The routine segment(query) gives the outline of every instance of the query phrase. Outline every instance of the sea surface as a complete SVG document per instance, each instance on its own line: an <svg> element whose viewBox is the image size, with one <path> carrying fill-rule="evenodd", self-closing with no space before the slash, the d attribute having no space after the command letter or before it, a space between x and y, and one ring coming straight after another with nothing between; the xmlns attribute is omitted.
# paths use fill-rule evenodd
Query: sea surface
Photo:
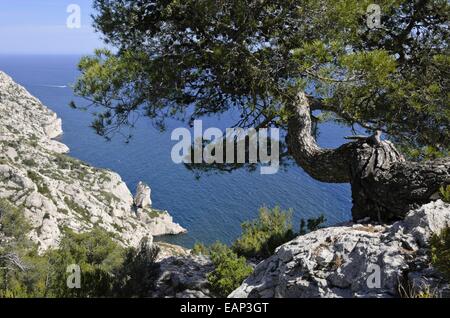
<svg viewBox="0 0 450 318"><path fill-rule="evenodd" d="M71 87L78 74L76 66L80 56L12 56L2 55L0 59L0 69L8 74L62 118L64 134L61 139L70 149L70 155L85 161L94 166L108 168L119 173L133 193L137 183L141 180L149 184L152 189L152 201L155 208L168 210L175 220L188 230L187 234L172 236L165 236L158 239L190 247L196 242L212 243L218 240L227 243L232 242L241 232L240 223L256 217L261 206L272 207L279 204L284 209L292 208L294 219L293 224L294 230L298 230L300 220L325 214L329 225L350 219L351 200L350 187L346 184L329 184L315 181L300 168L295 166L286 171L281 170L273 175L261 175L258 168L255 172L240 170L229 173L202 175L199 179L183 166L173 163L170 155L172 146L177 143L170 138L172 129L185 126L183 123L173 120L168 122L168 129L162 133L146 118L141 119L133 132L133 137L129 143L125 143L123 138L119 136L108 142L97 135L89 126L93 117L89 112L71 109L68 105L73 99L79 106L87 103L83 100L74 96ZM321 124L318 142L325 147L336 147L345 141L343 137L350 134L348 128L332 124ZM224 129L238 118L236 114L228 113L218 118L208 118L204 123L203 130L210 126Z"/></svg>

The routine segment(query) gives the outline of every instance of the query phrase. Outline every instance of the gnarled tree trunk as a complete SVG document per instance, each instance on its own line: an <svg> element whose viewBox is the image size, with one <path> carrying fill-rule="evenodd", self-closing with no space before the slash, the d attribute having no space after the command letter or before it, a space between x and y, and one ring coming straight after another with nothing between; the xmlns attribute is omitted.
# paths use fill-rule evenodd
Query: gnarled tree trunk
<svg viewBox="0 0 450 318"><path fill-rule="evenodd" d="M291 154L297 163L311 176L320 181L332 183L350 183L352 188L352 197L353 201L352 216L355 221L369 216L372 220L385 221L401 218L412 208L431 201L442 185L450 184L450 159L448 158L420 163L406 161L391 142L381 140L378 132L370 137L347 143L335 149L324 149L318 145L312 133L312 128L310 99L301 91L288 106L292 113L288 125L287 143ZM314 109L320 108L314 105Z"/></svg>

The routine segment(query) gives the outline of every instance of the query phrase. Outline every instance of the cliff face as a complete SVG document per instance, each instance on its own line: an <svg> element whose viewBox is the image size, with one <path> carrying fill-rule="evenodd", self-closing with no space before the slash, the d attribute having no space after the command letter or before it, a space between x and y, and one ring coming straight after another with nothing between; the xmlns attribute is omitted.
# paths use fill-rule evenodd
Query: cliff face
<svg viewBox="0 0 450 318"><path fill-rule="evenodd" d="M293 298L314 297L399 297L415 290L427 289L437 296L450 296L449 285L436 270L430 266L430 254L428 241L433 234L439 234L443 228L450 226L450 205L440 201L435 201L409 212L405 219L389 225L351 224L321 229L299 237L279 247L274 255L257 265L253 274L237 289L228 297L289 297Z"/></svg>
<svg viewBox="0 0 450 318"><path fill-rule="evenodd" d="M159 211L147 206L135 206L131 192L118 174L108 170L96 168L66 155L69 150L67 146L53 139L62 134L61 121L55 114L0 70L0 198L8 199L12 203L23 208L33 228L29 236L39 244L41 250L58 245L64 226L79 232L88 230L96 224L117 236L118 240L125 246L136 246L144 236L182 233L186 230L179 225L173 222L172 217L165 211Z"/></svg>

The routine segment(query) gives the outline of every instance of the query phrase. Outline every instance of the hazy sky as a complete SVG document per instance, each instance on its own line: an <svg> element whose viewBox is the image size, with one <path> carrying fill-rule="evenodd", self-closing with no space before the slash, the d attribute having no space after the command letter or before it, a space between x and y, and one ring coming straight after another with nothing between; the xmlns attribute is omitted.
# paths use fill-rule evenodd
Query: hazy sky
<svg viewBox="0 0 450 318"><path fill-rule="evenodd" d="M93 49L103 46L98 34L94 32L91 26L92 0L0 0L0 54L83 54L92 53ZM67 12L68 7L71 3L80 6L81 28L68 28L67 23L68 17L72 14Z"/></svg>

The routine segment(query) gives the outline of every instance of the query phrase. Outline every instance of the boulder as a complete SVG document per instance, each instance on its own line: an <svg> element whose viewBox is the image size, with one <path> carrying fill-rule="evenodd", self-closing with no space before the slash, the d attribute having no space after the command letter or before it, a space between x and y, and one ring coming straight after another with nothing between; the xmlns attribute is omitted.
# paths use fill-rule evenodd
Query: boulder
<svg viewBox="0 0 450 318"><path fill-rule="evenodd" d="M294 298L313 297L394 297L403 296L413 291L417 293L424 289L430 290L439 297L447 294L449 285L437 271L430 266L428 239L434 234L437 234L450 225L450 204L439 200L425 205L409 212L405 219L389 225L365 224L349 224L321 229L299 237L279 247L273 256L263 261L257 265L253 274L228 297L255 297L259 298L272 297L290 297Z"/></svg>
<svg viewBox="0 0 450 318"><path fill-rule="evenodd" d="M186 255L176 255L166 256L159 261L160 271L155 283L155 286L152 297L188 298L209 298L215 296L210 290L209 283L207 279L207 274L212 271L214 268L209 258L205 256Z"/></svg>

